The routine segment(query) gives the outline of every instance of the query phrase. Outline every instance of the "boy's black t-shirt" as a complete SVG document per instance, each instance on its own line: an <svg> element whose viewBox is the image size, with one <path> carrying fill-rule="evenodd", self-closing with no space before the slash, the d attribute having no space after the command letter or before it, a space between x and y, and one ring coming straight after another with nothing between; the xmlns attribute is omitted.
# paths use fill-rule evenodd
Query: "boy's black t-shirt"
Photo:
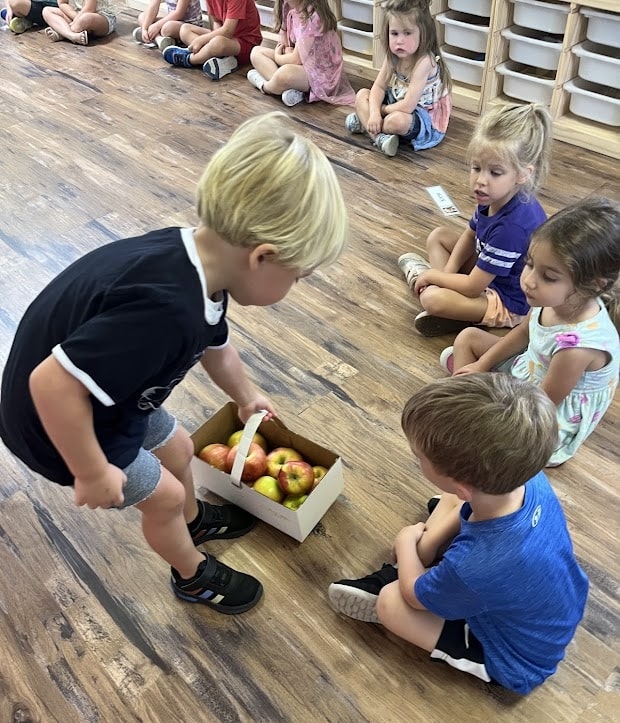
<svg viewBox="0 0 620 723"><path fill-rule="evenodd" d="M228 327L225 318L227 295L224 291L221 301L210 300L191 229L167 228L138 237L112 242L80 258L53 280L32 303L21 320L3 373L0 403L0 435L9 449L33 470L60 484L73 485L73 476L45 433L34 407L29 390L29 375L50 354L90 391L96 436L109 461L122 469L136 458L144 437L149 413L159 407L207 348L223 347L228 341Z"/></svg>

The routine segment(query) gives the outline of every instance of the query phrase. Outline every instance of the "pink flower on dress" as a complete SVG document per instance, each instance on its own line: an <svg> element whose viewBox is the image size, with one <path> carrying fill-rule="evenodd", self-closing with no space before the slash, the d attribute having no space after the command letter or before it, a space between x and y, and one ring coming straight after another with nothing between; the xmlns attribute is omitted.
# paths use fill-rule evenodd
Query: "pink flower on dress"
<svg viewBox="0 0 620 723"><path fill-rule="evenodd" d="M579 335L573 332L566 332L564 333L560 333L555 336L556 343L557 343L560 349L564 349L574 347L579 343Z"/></svg>
<svg viewBox="0 0 620 723"><path fill-rule="evenodd" d="M574 415L568 419L569 422L575 424L581 422L582 417L581 416L580 414L575 414L577 415Z"/></svg>

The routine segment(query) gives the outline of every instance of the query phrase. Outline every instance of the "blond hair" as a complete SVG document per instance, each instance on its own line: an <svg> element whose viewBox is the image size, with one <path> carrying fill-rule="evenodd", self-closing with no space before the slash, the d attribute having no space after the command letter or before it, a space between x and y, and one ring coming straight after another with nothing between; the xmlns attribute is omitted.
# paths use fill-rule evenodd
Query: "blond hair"
<svg viewBox="0 0 620 723"><path fill-rule="evenodd" d="M278 111L255 117L240 125L225 145L215 153L200 179L197 190L198 214L203 224L234 246L251 248L263 243L274 244L278 250L278 264L306 271L335 261L344 247L348 230L348 218L340 187L334 171L325 155L314 143L300 134L285 113Z"/></svg>
<svg viewBox="0 0 620 723"><path fill-rule="evenodd" d="M508 374L496 373L475 373L438 380L424 387L413 395L405 405L402 416L402 428L413 449L427 458L439 472L459 482L468 484L484 493L499 495L509 493L530 479L546 465L558 442L557 412L554 404L543 391L532 383L518 380Z"/></svg>
<svg viewBox="0 0 620 723"><path fill-rule="evenodd" d="M527 194L534 194L547 177L550 162L552 121L548 108L541 104L507 104L494 106L479 119L468 148L468 158L488 150L498 156L521 174L530 166L534 169L521 189Z"/></svg>

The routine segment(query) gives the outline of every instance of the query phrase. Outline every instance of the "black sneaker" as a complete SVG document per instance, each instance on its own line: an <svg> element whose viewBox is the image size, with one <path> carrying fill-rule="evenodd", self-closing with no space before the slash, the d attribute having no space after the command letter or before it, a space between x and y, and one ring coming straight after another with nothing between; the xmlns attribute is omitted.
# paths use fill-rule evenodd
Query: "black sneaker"
<svg viewBox="0 0 620 723"><path fill-rule="evenodd" d="M430 516L438 505L441 498L441 495L436 495L432 497L427 501L427 508L429 515Z"/></svg>
<svg viewBox="0 0 620 723"><path fill-rule="evenodd" d="M421 311L414 319L414 326L418 332L424 336L431 337L457 333L468 327L473 325L473 322L449 319L432 315L425 311Z"/></svg>
<svg viewBox="0 0 620 723"><path fill-rule="evenodd" d="M342 579L329 585L328 592L330 602L335 610L355 619L375 623L379 622L376 613L376 605L379 592L384 586L397 580L398 576L397 568L390 564L384 563L381 569L362 578L353 580Z"/></svg>
<svg viewBox="0 0 620 723"><path fill-rule="evenodd" d="M188 602L205 604L224 614L237 614L242 613L254 607L261 597L263 592L262 584L252 576L238 572L222 563L218 562L214 556L210 555L199 565L196 575L188 580L181 578L176 570L172 569L171 585L174 592L180 599Z"/></svg>
<svg viewBox="0 0 620 723"><path fill-rule="evenodd" d="M256 524L256 518L249 513L234 505L230 504L221 506L213 505L201 500L197 500L199 512L197 518L187 526L195 546L210 540L229 539L240 537L250 531Z"/></svg>

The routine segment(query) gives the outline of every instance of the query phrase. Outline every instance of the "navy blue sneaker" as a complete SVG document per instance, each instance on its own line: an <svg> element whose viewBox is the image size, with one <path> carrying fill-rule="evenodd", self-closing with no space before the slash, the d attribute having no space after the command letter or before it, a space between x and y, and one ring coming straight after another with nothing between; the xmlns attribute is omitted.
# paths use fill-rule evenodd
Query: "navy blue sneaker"
<svg viewBox="0 0 620 723"><path fill-rule="evenodd" d="M240 537L250 531L256 524L256 518L244 510L232 504L220 505L213 505L201 500L197 500L198 508L198 517L187 526L195 546L210 540L230 539Z"/></svg>
<svg viewBox="0 0 620 723"><path fill-rule="evenodd" d="M165 61L174 66L189 68L194 67L190 62L191 51L187 48L171 45L164 49L162 54Z"/></svg>
<svg viewBox="0 0 620 723"><path fill-rule="evenodd" d="M238 572L213 558L210 554L198 567L196 575L190 579L182 579L176 570L172 568L171 586L176 596L185 602L205 604L224 614L237 614L245 612L255 606L262 596L263 590L262 584L252 576Z"/></svg>

